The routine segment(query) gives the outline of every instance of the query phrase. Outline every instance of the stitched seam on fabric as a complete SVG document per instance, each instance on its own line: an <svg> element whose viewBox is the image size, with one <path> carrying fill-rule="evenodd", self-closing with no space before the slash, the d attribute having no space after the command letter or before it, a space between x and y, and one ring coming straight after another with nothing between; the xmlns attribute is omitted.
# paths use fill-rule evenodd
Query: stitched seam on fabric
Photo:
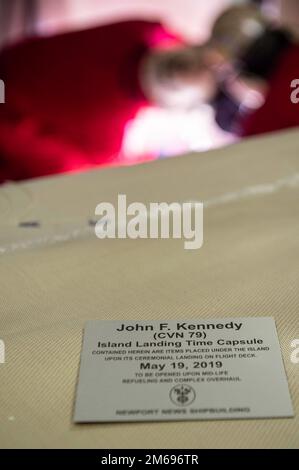
<svg viewBox="0 0 299 470"><path fill-rule="evenodd" d="M225 204L252 197L272 194L277 192L284 188L297 188L299 185L299 172L271 183L266 183L253 186L247 186L235 192L229 192L217 197L204 201L204 208L212 207ZM90 234L95 233L91 227L78 227L70 231L63 232L52 236L45 236L21 242L14 243L7 245L0 246L0 255L17 251L18 250L24 250L36 247L44 246L78 239ZM201 201L191 200L189 201L184 201L195 204Z"/></svg>

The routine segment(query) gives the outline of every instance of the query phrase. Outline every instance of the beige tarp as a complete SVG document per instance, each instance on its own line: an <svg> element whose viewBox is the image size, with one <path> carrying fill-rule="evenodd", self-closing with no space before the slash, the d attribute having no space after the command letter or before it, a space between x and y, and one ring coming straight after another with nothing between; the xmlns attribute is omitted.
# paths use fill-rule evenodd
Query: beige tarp
<svg viewBox="0 0 299 470"><path fill-rule="evenodd" d="M6 346L6 363L0 365L0 447L73 447L128 448L299 447L299 365L291 362L291 341L299 337L299 131L293 131L247 141L224 149L136 166L6 185L0 189L0 292L1 296L0 335ZM131 319L138 320L227 317L273 316L276 321L296 417L292 419L242 420L228 421L73 425L72 417L83 327L87 319ZM197 251L183 250L183 240L97 240L91 225L96 205L103 201L115 202L119 193L127 194L128 202L171 201L181 202L191 200L208 201L204 212L204 247Z"/></svg>

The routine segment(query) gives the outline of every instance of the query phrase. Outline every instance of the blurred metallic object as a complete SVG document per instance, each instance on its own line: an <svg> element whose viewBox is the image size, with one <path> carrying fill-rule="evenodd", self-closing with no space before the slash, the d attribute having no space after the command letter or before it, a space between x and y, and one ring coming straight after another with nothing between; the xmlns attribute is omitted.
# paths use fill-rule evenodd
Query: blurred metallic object
<svg viewBox="0 0 299 470"><path fill-rule="evenodd" d="M264 32L269 22L263 15L258 7L251 5L239 5L227 9L217 18L212 29L210 43L213 47L220 51L228 60L233 59L238 59L246 50L252 42Z"/></svg>

